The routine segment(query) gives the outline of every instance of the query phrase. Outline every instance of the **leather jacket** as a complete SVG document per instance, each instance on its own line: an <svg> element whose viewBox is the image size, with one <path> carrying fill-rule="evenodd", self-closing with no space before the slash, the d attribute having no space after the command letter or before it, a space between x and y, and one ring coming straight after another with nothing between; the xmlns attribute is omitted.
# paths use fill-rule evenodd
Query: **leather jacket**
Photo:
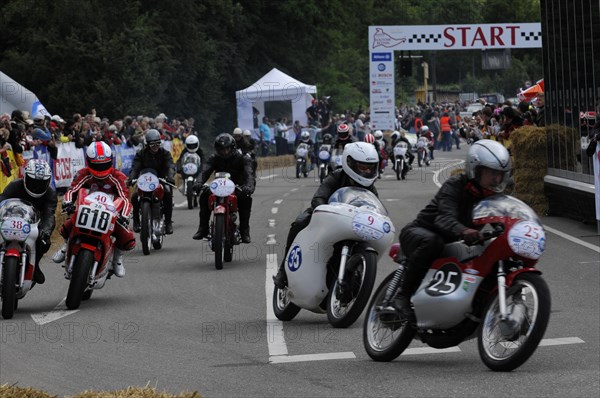
<svg viewBox="0 0 600 398"><path fill-rule="evenodd" d="M38 225L39 231L44 231L51 235L55 227L55 213L57 205L57 194L52 188L48 188L43 196L39 198L35 198L28 194L24 186L24 179L17 179L8 184L4 190L0 195L0 202L7 199L20 199L28 201L40 212L41 219Z"/></svg>
<svg viewBox="0 0 600 398"><path fill-rule="evenodd" d="M171 153L163 148L160 148L156 154L152 153L147 147L137 152L134 158L132 168L129 175L129 180L137 179L140 173L143 169L150 168L155 170L159 178L163 178L170 182L174 181L175 169Z"/></svg>
<svg viewBox="0 0 600 398"><path fill-rule="evenodd" d="M249 156L243 155L236 150L232 152L231 156L224 158L215 154L211 155L203 165L203 169L200 183L203 184L207 181L213 172L228 172L231 176L231 180L243 190L248 195L254 192L255 184L255 179L253 171L252 160Z"/></svg>

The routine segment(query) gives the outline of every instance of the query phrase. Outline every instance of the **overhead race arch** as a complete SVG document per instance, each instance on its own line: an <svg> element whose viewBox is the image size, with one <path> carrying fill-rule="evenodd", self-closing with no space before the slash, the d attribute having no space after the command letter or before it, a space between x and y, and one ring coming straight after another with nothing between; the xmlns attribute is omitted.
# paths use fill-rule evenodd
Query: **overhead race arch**
<svg viewBox="0 0 600 398"><path fill-rule="evenodd" d="M370 112L373 129L393 130L395 126L395 92L394 51L431 50L471 50L476 49L487 50L513 48L542 48L541 23L507 23L501 24L454 25L374 26L369 26L370 98Z"/></svg>

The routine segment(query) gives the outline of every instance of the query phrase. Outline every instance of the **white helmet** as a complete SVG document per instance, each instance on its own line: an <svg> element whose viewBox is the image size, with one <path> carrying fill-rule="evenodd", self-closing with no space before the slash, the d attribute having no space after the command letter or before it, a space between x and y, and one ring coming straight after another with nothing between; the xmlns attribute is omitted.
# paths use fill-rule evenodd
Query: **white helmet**
<svg viewBox="0 0 600 398"><path fill-rule="evenodd" d="M344 171L352 180L365 187L371 186L377 178L378 172L379 158L375 147L371 144L363 142L353 142L345 145L342 155L342 167Z"/></svg>
<svg viewBox="0 0 600 398"><path fill-rule="evenodd" d="M380 130L376 130L374 134L375 139L377 140L381 140L383 137L383 132Z"/></svg>
<svg viewBox="0 0 600 398"><path fill-rule="evenodd" d="M26 165L24 172L24 188L28 194L35 198L40 198L45 194L50 184L52 175L50 167L46 161L41 159L30 159Z"/></svg>
<svg viewBox="0 0 600 398"><path fill-rule="evenodd" d="M425 132L429 131L429 127L425 125L424 125L420 128L420 132L423 133L427 133Z"/></svg>
<svg viewBox="0 0 600 398"><path fill-rule="evenodd" d="M233 130L233 135L234 137L239 136L241 136L243 134L241 128L237 127Z"/></svg>
<svg viewBox="0 0 600 398"><path fill-rule="evenodd" d="M400 136L400 135L399 131L395 130L391 135L391 137L392 141L397 140Z"/></svg>
<svg viewBox="0 0 600 398"><path fill-rule="evenodd" d="M185 141L185 146L188 152L193 153L194 153L198 150L199 146L199 140L196 136L192 134L187 137Z"/></svg>
<svg viewBox="0 0 600 398"><path fill-rule="evenodd" d="M250 137L251 135L251 134L250 130L247 130L247 129L243 131L243 136L247 136Z"/></svg>
<svg viewBox="0 0 600 398"><path fill-rule="evenodd" d="M301 134L301 138L303 142L307 142L308 141L310 137L310 133L307 131L303 131Z"/></svg>
<svg viewBox="0 0 600 398"><path fill-rule="evenodd" d="M475 141L469 148L466 161L466 174L469 180L473 180L479 183L480 175L480 168L483 167L503 172L503 178L501 183L494 187L481 187L497 193L503 192L509 179L511 168L510 155L505 146L496 141L486 139Z"/></svg>

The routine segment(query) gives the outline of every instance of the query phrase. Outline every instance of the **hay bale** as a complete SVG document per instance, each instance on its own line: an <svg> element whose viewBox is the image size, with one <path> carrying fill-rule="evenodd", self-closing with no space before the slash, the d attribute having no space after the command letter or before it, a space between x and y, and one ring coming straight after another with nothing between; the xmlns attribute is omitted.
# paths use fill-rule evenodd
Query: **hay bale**
<svg viewBox="0 0 600 398"><path fill-rule="evenodd" d="M42 391L31 388L27 388L19 387L15 385L2 384L0 387L0 397L23 398L56 398L56 396L50 395Z"/></svg>
<svg viewBox="0 0 600 398"><path fill-rule="evenodd" d="M295 164L295 155L284 155L282 156L278 156L258 157L257 160L258 165L257 166L257 170L267 170L271 169L291 166Z"/></svg>
<svg viewBox="0 0 600 398"><path fill-rule="evenodd" d="M110 392L86 391L75 396L72 398L201 398L201 395L197 392L193 392L191 393L187 392L175 395L163 392L157 392L155 388L146 387L142 388L136 387L129 387L126 389Z"/></svg>

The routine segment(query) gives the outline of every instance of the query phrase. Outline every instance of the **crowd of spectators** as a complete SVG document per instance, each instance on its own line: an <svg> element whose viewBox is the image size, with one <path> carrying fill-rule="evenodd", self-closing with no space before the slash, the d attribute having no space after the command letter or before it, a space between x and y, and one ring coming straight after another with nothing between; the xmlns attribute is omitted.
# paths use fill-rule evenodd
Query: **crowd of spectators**
<svg viewBox="0 0 600 398"><path fill-rule="evenodd" d="M77 113L66 119L58 115L51 116L39 114L32 116L26 111L15 110L10 114L0 114L0 152L3 156L9 148L17 155L41 145L46 147L52 158L56 159L58 143L74 142L79 149L87 146L94 141L103 141L110 145L117 145L125 143L133 147L143 142L145 132L151 129L157 129L164 140L172 140L177 137L183 140L190 134L197 134L194 128L194 118L169 119L162 113L155 117L141 116L127 116L113 120L97 116L94 110L84 116Z"/></svg>

